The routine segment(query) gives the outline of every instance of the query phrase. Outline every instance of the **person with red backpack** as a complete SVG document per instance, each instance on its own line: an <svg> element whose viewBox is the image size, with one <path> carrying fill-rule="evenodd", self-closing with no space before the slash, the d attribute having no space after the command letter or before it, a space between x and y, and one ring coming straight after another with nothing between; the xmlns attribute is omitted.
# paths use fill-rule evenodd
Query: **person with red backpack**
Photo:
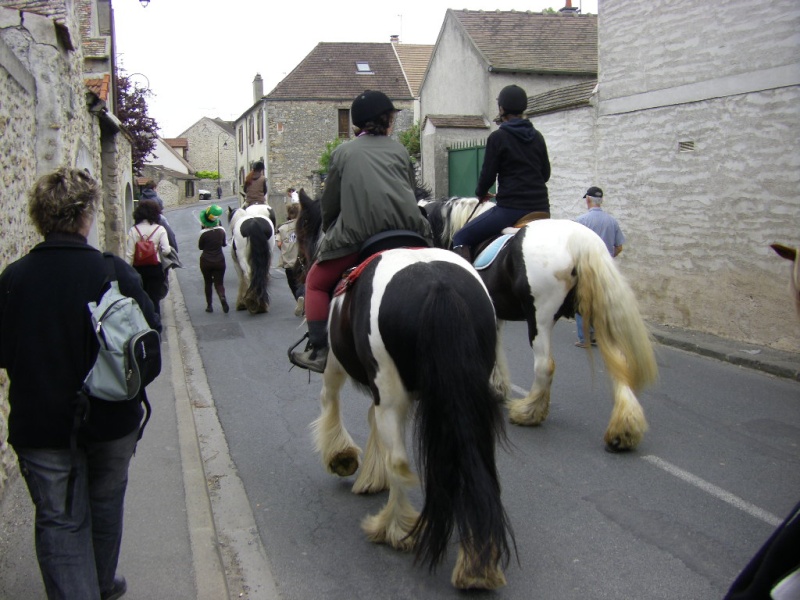
<svg viewBox="0 0 800 600"><path fill-rule="evenodd" d="M160 314L160 302L166 294L166 274L161 264L161 256L170 254L171 250L166 229L160 224L161 210L157 202L150 200L141 200L133 211L134 225L128 232L126 250L126 259L139 273L142 279L144 289L153 302L156 312Z"/></svg>

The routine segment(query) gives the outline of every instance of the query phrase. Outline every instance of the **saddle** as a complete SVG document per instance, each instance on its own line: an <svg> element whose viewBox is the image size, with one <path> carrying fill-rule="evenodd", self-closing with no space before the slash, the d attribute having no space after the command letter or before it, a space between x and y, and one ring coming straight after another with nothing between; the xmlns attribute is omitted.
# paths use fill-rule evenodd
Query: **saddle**
<svg viewBox="0 0 800 600"><path fill-rule="evenodd" d="M342 294L353 285L366 267L378 256L386 250L398 248L410 248L414 249L431 247L428 240L415 232L408 230L390 230L373 235L362 244L358 254L360 263L344 272L340 281L335 288L333 295L337 296Z"/></svg>
<svg viewBox="0 0 800 600"><path fill-rule="evenodd" d="M542 219L550 219L550 213L538 211L526 214L521 218L511 227L505 228L501 234L490 238L475 246L473 250L476 257L473 262L473 265L476 270L482 270L487 268L491 265L498 254L505 246L508 242L521 228L534 221Z"/></svg>

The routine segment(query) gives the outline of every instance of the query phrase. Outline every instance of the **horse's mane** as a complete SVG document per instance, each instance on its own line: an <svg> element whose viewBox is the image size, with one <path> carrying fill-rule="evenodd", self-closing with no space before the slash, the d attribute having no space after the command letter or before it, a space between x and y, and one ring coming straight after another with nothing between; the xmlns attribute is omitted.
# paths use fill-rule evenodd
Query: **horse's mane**
<svg viewBox="0 0 800 600"><path fill-rule="evenodd" d="M455 197L445 200L440 200L427 202L423 200L417 203L426 215L430 224L437 243L440 247L449 248L452 243L453 236L469 221L493 207L492 203L486 202L479 205L477 198L468 198Z"/></svg>

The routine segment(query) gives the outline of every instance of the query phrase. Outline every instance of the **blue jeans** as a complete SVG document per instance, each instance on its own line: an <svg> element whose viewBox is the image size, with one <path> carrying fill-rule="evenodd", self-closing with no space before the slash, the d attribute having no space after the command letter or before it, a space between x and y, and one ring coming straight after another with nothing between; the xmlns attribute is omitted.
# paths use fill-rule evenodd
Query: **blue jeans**
<svg viewBox="0 0 800 600"><path fill-rule="evenodd" d="M127 436L113 441L83 443L80 448L71 514L66 513L67 485L72 459L69 449L46 449L14 448L35 509L35 543L37 556L47 595L49 600L100 600L101 591L112 590L119 556L122 534L124 497L127 485L129 464L137 442L138 429Z"/></svg>
<svg viewBox="0 0 800 600"><path fill-rule="evenodd" d="M525 209L516 209L494 206L465 225L454 235L452 244L454 248L458 246L465 246L472 247L489 238L500 233L504 228L512 226L521 218L532 211Z"/></svg>
<svg viewBox="0 0 800 600"><path fill-rule="evenodd" d="M585 343L585 340L583 330L583 319L581 315L576 312L575 314L575 318L577 329L577 333L578 339L580 343ZM594 338L594 331L593 327L590 327L590 334L592 341Z"/></svg>

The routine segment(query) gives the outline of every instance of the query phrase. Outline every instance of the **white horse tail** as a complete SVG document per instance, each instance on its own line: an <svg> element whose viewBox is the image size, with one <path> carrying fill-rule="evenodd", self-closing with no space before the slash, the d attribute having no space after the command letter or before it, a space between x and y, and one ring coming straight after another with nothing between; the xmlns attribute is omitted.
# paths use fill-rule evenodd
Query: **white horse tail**
<svg viewBox="0 0 800 600"><path fill-rule="evenodd" d="M618 269L601 240L595 236L572 236L570 241L571 251L576 260L577 281L576 292L576 308L586 322L593 326L600 351L612 378L625 384L633 390L639 390L657 379L657 366L654 354L652 338L641 316L636 299L631 288Z"/></svg>
<svg viewBox="0 0 800 600"><path fill-rule="evenodd" d="M417 383L416 438L425 494L424 506L411 536L416 538L416 558L434 569L444 555L452 529L458 529L461 547L452 582L457 588L477 587L493 589L506 583L501 568L507 563L510 553L508 538L513 536L500 497L500 487L495 461L495 447L498 437L503 435L501 401L489 383L495 360L496 329L492 304L485 291L473 275L463 268L453 269L453 277L433 281L421 305L416 323L418 331L416 354L418 358Z"/></svg>
<svg viewBox="0 0 800 600"><path fill-rule="evenodd" d="M250 269L250 282L244 300L249 311L254 314L267 311L269 307L270 300L268 288L270 266L272 261L270 239L274 234L271 222L264 218L252 217L243 221L240 228L241 234L249 240L250 250L248 258Z"/></svg>

